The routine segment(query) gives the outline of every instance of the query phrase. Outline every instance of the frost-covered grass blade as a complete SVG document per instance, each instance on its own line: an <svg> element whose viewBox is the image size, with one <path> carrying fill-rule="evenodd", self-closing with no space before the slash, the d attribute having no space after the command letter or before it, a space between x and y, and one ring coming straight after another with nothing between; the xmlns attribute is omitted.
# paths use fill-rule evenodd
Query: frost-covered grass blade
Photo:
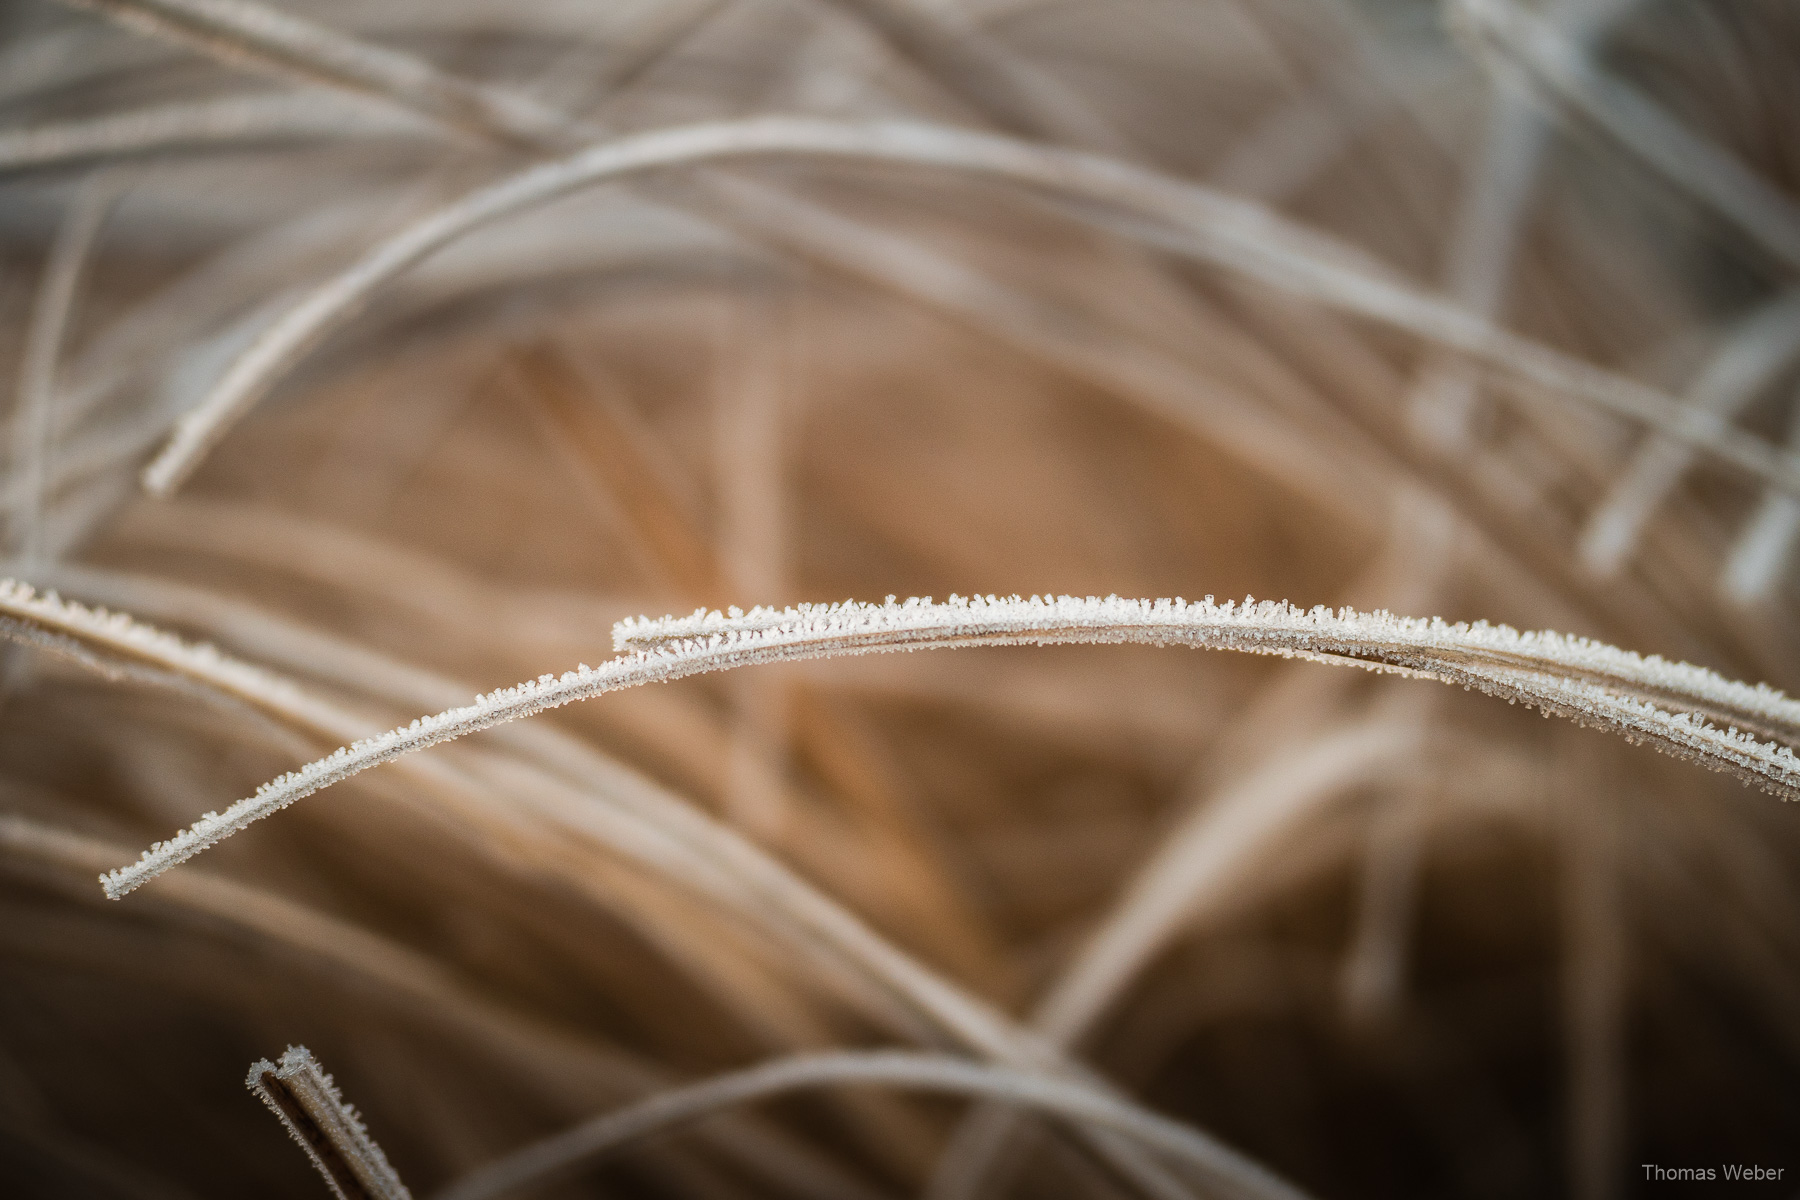
<svg viewBox="0 0 1800 1200"><path fill-rule="evenodd" d="M1788 800L1800 793L1800 763L1784 742L1759 740L1750 730L1789 738L1800 725L1800 705L1774 689L1734 682L1705 669L1550 632L1522 633L1504 626L1459 624L1319 607L1306 611L1283 602L1231 602L1058 597L953 598L943 604L921 599L872 605L857 602L625 621L615 627L615 647L627 653L604 664L536 678L346 747L264 785L258 792L147 851L139 861L102 877L107 894L115 899L253 822L305 796L400 756L561 705L641 685L764 663L925 649L974 646L1135 643L1229 650L1334 663L1452 683L1602 728L1740 777Z"/></svg>

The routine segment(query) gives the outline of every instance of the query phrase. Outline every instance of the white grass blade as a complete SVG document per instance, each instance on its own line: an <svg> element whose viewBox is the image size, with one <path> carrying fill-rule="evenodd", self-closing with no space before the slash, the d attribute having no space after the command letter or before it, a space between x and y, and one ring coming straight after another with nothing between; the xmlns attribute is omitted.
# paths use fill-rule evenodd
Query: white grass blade
<svg viewBox="0 0 1800 1200"><path fill-rule="evenodd" d="M70 6L97 12L138 31L178 42L209 56L313 84L321 84L381 99L465 132L536 150L567 147L576 140L569 119L528 99L497 89L473 84L443 72L418 59L350 37L278 9L238 0L63 0Z"/></svg>
<svg viewBox="0 0 1800 1200"><path fill-rule="evenodd" d="M947 1036L971 1050L1030 1071L1071 1069L1000 1015L887 943L853 915L749 843L636 777L549 731L525 729L509 740L589 790L579 792L562 778L523 765L494 760L483 773L505 782L514 802L498 810L515 832L542 836L541 817L559 832L591 839L726 907L816 960L820 942L829 947L841 977L826 969L821 976L849 986L844 994L877 1021L920 1036ZM244 686L221 667L257 673L203 647L205 653L121 617L102 614L98 626L128 629L123 639L207 690L232 696ZM1092 1137L1099 1148L1158 1197L1177 1200L1190 1194L1134 1148L1100 1132ZM447 765L412 761L411 766L446 799L461 803L488 785ZM281 708L278 695L263 692L259 698L292 723L342 729L348 719L324 704L290 697ZM51 619L90 638L91 610L41 600L33 609L39 620ZM343 650L303 639L297 648L306 660L341 658ZM404 672L394 682L413 689L430 684L417 672ZM190 595L186 609L204 611L220 602ZM362 655L351 674L362 676L378 665ZM579 871L571 882L591 892ZM373 671L378 679L394 672L386 668ZM270 630L253 639L268 644ZM92 582L94 572L76 572Z"/></svg>
<svg viewBox="0 0 1800 1200"><path fill-rule="evenodd" d="M307 1154L339 1200L411 1200L410 1194L352 1107L347 1106L333 1081L304 1046L290 1046L277 1063L262 1059L251 1066L245 1083L279 1118Z"/></svg>
<svg viewBox="0 0 1800 1200"><path fill-rule="evenodd" d="M107 159L170 150L350 137L441 138L436 126L384 106L339 102L329 94L311 92L292 94L270 93L131 109L100 116L0 131L0 173L42 168L93 159Z"/></svg>
<svg viewBox="0 0 1800 1200"><path fill-rule="evenodd" d="M1097 223L1164 249L1240 273L1265 284L1398 328L1492 366L1514 383L1570 396L1698 447L1775 487L1800 495L1800 465L1794 457L1713 417L1693 415L1661 393L1510 333L1428 292L1388 277L1356 250L1252 204L1116 160L986 134L912 122L846 122L796 117L761 117L690 125L623 137L530 169L466 195L394 235L298 302L242 355L208 395L179 421L170 439L142 474L145 487L158 496L174 491L211 446L304 354L362 310L381 287L446 245L492 222L586 187L662 169L757 157L794 156L879 162L960 171L991 177L1149 219L1148 230L1096 213Z"/></svg>
<svg viewBox="0 0 1800 1200"><path fill-rule="evenodd" d="M1148 643L1189 645L1313 659L1334 659L1373 669L1440 677L1466 670L1539 670L1768 731L1770 736L1800 736L1800 703L1769 687L1729 681L1708 670L1552 632L1525 633L1483 622L1473 625L1318 607L1305 611L1284 602L1230 602L1066 597L988 597L952 598L943 605L917 599L877 606L850 601L839 604L621 621L613 630L616 650L639 650L766 633L777 641L855 639L847 645L819 651L814 656L970 644Z"/></svg>
<svg viewBox="0 0 1800 1200"><path fill-rule="evenodd" d="M1445 267L1448 292L1471 311L1490 317L1501 311L1507 292L1523 223L1535 192L1548 131L1528 91L1511 74L1493 76L1481 158L1465 187ZM1469 447L1469 421L1476 404L1478 380L1466 364L1440 362L1429 365L1409 401L1409 420L1415 435L1449 453L1462 453ZM1550 6L1550 17L1568 22L1570 52L1580 55L1631 0L1560 0Z"/></svg>
<svg viewBox="0 0 1800 1200"><path fill-rule="evenodd" d="M851 14L877 35L903 60L912 61L945 89L1004 130L1022 136L1065 143L1117 154L1124 147L1120 135L1056 79L1008 51L967 15L952 8L911 0L827 0L832 6Z"/></svg>
<svg viewBox="0 0 1800 1200"><path fill-rule="evenodd" d="M121 193L122 183L115 175L101 174L89 177L78 189L53 243L31 315L16 394L10 458L19 491L12 524L14 550L26 561L36 561L44 553L43 523L59 359L80 282L96 240Z"/></svg>
<svg viewBox="0 0 1800 1200"><path fill-rule="evenodd" d="M757 923L777 939L801 948L828 944L858 983L850 995L871 1018L911 1033L936 1030L984 1054L1021 1064L1037 1060L1002 1017L904 954L772 857L656 785L564 734L530 725L502 731L501 741L520 758L491 760L483 774L496 773L508 782L507 801L493 800L472 815L505 822L510 835L580 837L606 847ZM438 703L454 685L382 657L253 613L192 589L64 566L58 574L140 609L196 615L256 644L291 667L313 671L353 691L372 691L395 703ZM114 614L98 614L100 626L129 626L134 647L150 634L158 653L143 655L168 673L190 678L205 691L233 698L242 690L289 724L330 738L351 739L362 726L353 717L302 693L284 680L271 692L261 671L204 647L194 647ZM403 761L442 799L466 806L472 796L493 794L492 787L463 770L424 758ZM53 600L32 605L27 616L56 628L73 649L86 653L90 610ZM122 656L100 644L100 670ZM580 872L570 880L579 890L594 891Z"/></svg>
<svg viewBox="0 0 1800 1200"><path fill-rule="evenodd" d="M1472 311L1490 318L1501 310L1508 288L1523 222L1535 191L1548 132L1527 90L1511 75L1495 74L1489 96L1485 136L1480 159L1464 189L1445 266L1448 293ZM1408 417L1414 433L1428 444L1454 454L1466 451L1470 440L1469 422L1476 403L1478 381L1466 363L1438 362L1429 365L1410 396ZM1572 52L1581 54L1621 5L1619 0L1561 0L1551 6L1551 15L1574 24L1570 41Z"/></svg>
<svg viewBox="0 0 1800 1200"><path fill-rule="evenodd" d="M1800 358L1800 291L1790 291L1742 319L1702 368L1683 398L1698 420L1704 413L1731 420L1760 397L1767 385ZM1640 534L1693 462L1691 446L1659 435L1637 450L1603 501L1593 513L1578 545L1585 566L1602 577L1614 577L1628 560Z"/></svg>
<svg viewBox="0 0 1800 1200"><path fill-rule="evenodd" d="M53 592L40 593L14 580L0 580L0 635L68 654L106 674L122 668L143 667L167 676L190 680L249 707L295 721L317 733L343 726L329 722L289 682L215 650L211 645L190 643L124 615L67 601Z"/></svg>
<svg viewBox="0 0 1800 1200"><path fill-rule="evenodd" d="M1735 605L1744 606L1765 602L1772 596L1791 555L1796 538L1800 536L1800 503L1785 495L1765 496L1760 507L1747 524L1731 553L1721 577L1720 588L1726 598Z"/></svg>
<svg viewBox="0 0 1800 1200"><path fill-rule="evenodd" d="M1509 0L1451 0L1450 8L1461 30L1517 67L1555 105L1578 115L1676 186L1734 224L1789 269L1800 267L1800 206L1716 144L1692 133L1641 92L1595 67L1569 40Z"/></svg>
<svg viewBox="0 0 1800 1200"><path fill-rule="evenodd" d="M1282 603L1057 598L953 599L948 603L844 604L622 622L614 630L618 648L637 651L602 664L525 682L352 745L273 781L220 814L211 814L101 880L114 899L288 804L395 758L551 708L636 686L748 665L847 655L982 645L1143 643L1233 650L1344 664L1453 683L1605 728L1741 778L1788 799L1800 794L1800 766L1789 746L1760 741L1738 725L1769 731L1800 730L1800 704L1772 689L1729 681L1713 672L1553 633L1520 633L1504 626L1466 625L1318 608L1307 612ZM1734 721L1721 729L1709 717Z"/></svg>
<svg viewBox="0 0 1800 1200"><path fill-rule="evenodd" d="M886 1086L995 1099L1118 1134L1188 1167L1237 1194L1267 1200L1300 1200L1304 1193L1198 1131L1088 1086L948 1056L898 1051L871 1051L798 1055L670 1091L545 1139L479 1170L438 1194L435 1200L488 1200L560 1177L633 1140L744 1103L820 1086Z"/></svg>

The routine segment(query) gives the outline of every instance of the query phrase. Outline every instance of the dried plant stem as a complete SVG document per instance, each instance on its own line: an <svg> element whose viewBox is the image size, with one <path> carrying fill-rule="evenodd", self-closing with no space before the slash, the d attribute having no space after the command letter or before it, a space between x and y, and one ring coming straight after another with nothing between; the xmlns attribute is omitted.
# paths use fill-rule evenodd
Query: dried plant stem
<svg viewBox="0 0 1800 1200"><path fill-rule="evenodd" d="M262 1059L252 1065L245 1083L282 1121L313 1162L339 1200L411 1200L411 1195L355 1112L345 1102L334 1084L305 1046L290 1046L277 1063Z"/></svg>
<svg viewBox="0 0 1800 1200"><path fill-rule="evenodd" d="M638 651L603 664L538 678L347 747L269 783L222 814L213 813L101 880L109 896L120 897L161 872L300 798L403 755L567 703L641 685L754 664L869 653L979 645L1141 643L1227 649L1336 663L1450 682L1618 732L1739 777L1788 798L1800 792L1800 766L1789 747L1759 741L1736 726L1788 733L1800 728L1800 705L1770 688L1731 682L1709 671L1553 633L1522 634L1505 627L1459 625L1319 608L1308 612L1282 604L1062 599L953 599L949 603L855 604L623 622L614 630L618 648ZM1730 728L1717 728L1710 718L1730 720Z"/></svg>
<svg viewBox="0 0 1800 1200"><path fill-rule="evenodd" d="M1376 472L1359 468L1376 452L1339 413L1322 404L1303 421L1255 402L1241 390L1140 339L1121 335L1055 307L920 240L849 217L802 197L747 178L721 174L705 181L708 189L730 209L735 227L806 262L937 311L1074 378L1087 381L1225 450L1230 455L1327 509L1347 512L1354 498L1374 496ZM1329 453L1319 435L1329 428Z"/></svg>
<svg viewBox="0 0 1800 1200"><path fill-rule="evenodd" d="M1548 102L1581 118L1682 190L1728 220L1789 269L1800 268L1800 206L1715 143L1695 135L1638 90L1600 70L1566 38L1509 0L1453 0L1451 9L1462 31L1518 69Z"/></svg>
<svg viewBox="0 0 1800 1200"><path fill-rule="evenodd" d="M1175 831L1137 875L1123 899L1037 1007L1032 1027L1059 1046L1073 1046L1201 907L1224 900L1249 864L1258 862L1323 803L1358 786L1409 771L1425 740L1414 713L1411 723L1383 717L1326 730L1308 746L1273 756L1265 767L1195 810L1187 823Z"/></svg>
<svg viewBox="0 0 1800 1200"><path fill-rule="evenodd" d="M1755 310L1735 325L1687 389L1685 398L1690 412L1732 419L1760 397L1770 383L1800 358L1800 291L1791 290ZM1590 517L1579 546L1584 565L1602 577L1614 577L1628 560L1641 533L1693 462L1691 446L1659 435L1639 448Z"/></svg>
<svg viewBox="0 0 1800 1200"><path fill-rule="evenodd" d="M188 680L226 699L280 717L310 733L328 738L338 736L343 724L301 695L288 681L226 656L208 645L194 645L116 613L86 607L8 580L0 580L0 635L61 652L108 676L147 671L162 679Z"/></svg>
<svg viewBox="0 0 1800 1200"><path fill-rule="evenodd" d="M1629 1111L1626 997L1632 925L1623 897L1628 852L1624 837L1632 824L1618 819L1618 780L1625 775L1614 761L1587 748L1587 755L1565 754L1574 771L1588 776L1584 803L1561 806L1559 814L1569 827L1560 872L1564 1030L1567 1052L1566 1083L1570 1153L1568 1191L1575 1200L1613 1200L1620 1195L1627 1144L1624 1134Z"/></svg>
<svg viewBox="0 0 1800 1200"><path fill-rule="evenodd" d="M1495 74L1490 91L1483 151L1476 174L1466 185L1446 264L1446 285L1453 296L1472 311L1491 318L1501 311L1514 267L1520 235L1536 185L1549 131L1528 89L1511 74ZM1432 445L1459 457L1471 447L1470 420L1476 401L1478 381L1465 363L1439 361L1428 364L1411 397L1409 416L1414 433ZM1580 56L1632 0L1558 0L1548 7L1551 19L1569 24L1569 53Z"/></svg>
<svg viewBox="0 0 1800 1200"><path fill-rule="evenodd" d="M54 413L57 369L81 277L98 236L122 191L119 176L104 173L92 176L80 186L52 244L30 320L17 390L10 459L19 491L12 513L12 542L17 555L32 563L44 554L42 523Z"/></svg>
<svg viewBox="0 0 1800 1200"><path fill-rule="evenodd" d="M826 0L856 18L877 35L904 61L913 62L951 94L1004 130L1020 136L1073 144L1116 154L1124 148L1121 136L1055 79L1005 49L965 14L907 0Z"/></svg>
<svg viewBox="0 0 1800 1200"><path fill-rule="evenodd" d="M897 1051L874 1051L798 1055L667 1092L534 1144L476 1172L439 1194L435 1200L487 1200L556 1178L629 1141L740 1104L803 1089L832 1085L901 1087L996 1099L1112 1131L1196 1171L1203 1177L1239 1195L1284 1200L1300 1200L1304 1193L1265 1170L1251 1166L1203 1133L1082 1085L948 1056Z"/></svg>
<svg viewBox="0 0 1800 1200"><path fill-rule="evenodd" d="M547 817L561 832L582 834L706 893L736 912L758 916L801 946L821 931L851 961L975 1044L991 1049L1006 1042L981 1015L955 1016L958 1002L941 1000L948 990L773 861L626 769L551 730L526 728L508 743L541 767L528 768L523 761L499 774L511 783L523 768L530 774L511 794L524 801L523 808ZM0 590L0 632L17 637L31 632L100 671L116 671L122 662L159 672L156 682L184 679L205 693L252 705L311 735L340 740L364 725L349 714L302 693L290 683L204 646L193 646L121 616L89 609L16 587ZM345 683L358 680L415 702L441 696L448 685L416 672L397 671L374 655L356 654L331 641L240 618L233 621L239 632ZM461 800L493 789L467 771L421 762L434 768L421 777L440 793ZM206 598L167 588L163 599L192 611L207 612ZM520 803L496 808L518 826ZM90 571L77 574L90 586L104 581ZM590 800L596 795L609 802L597 812Z"/></svg>
<svg viewBox="0 0 1800 1200"><path fill-rule="evenodd" d="M416 760L416 777L467 824L537 844L547 864L563 863L555 847L572 836L633 860L758 926L814 963L814 968L869 1016L887 1027L922 1036L935 1028L985 1052L1004 1056L1012 1045L1002 1020L911 960L774 860L635 774L552 731L526 727L506 741L519 758L488 755L477 772L456 764ZM0 591L0 633L55 648L104 673L129 675L255 709L328 744L357 736L366 723L272 675L203 646L194 646L128 619L15 588ZM113 589L127 599L172 601L177 609L227 621L238 633L342 683L396 693L411 704L443 697L447 683L277 624L214 611L219 601L175 587L156 597L139 586ZM616 908L616 897L580 865L569 865L568 879L580 891ZM685 942L680 928L659 928L653 920L646 934L676 950ZM706 984L717 954L683 960ZM66 572L90 587L107 582L94 571ZM834 951L824 957L809 949L822 938ZM719 998L729 1004L736 993L724 987Z"/></svg>
<svg viewBox="0 0 1800 1200"><path fill-rule="evenodd" d="M1695 414L1661 393L1505 331L1442 298L1387 276L1358 251L1250 203L1113 159L1036 145L1001 136L910 122L845 122L797 117L762 117L678 127L625 137L526 170L463 197L401 231L295 304L239 357L202 401L181 418L167 444L144 470L143 483L155 495L174 491L207 451L297 359L360 312L379 288L436 251L482 226L582 188L650 171L751 157L798 156L866 161L972 172L1148 218L1153 228L1122 227L1156 246L1241 273L1259 281L1397 328L1479 360L1515 383L1570 396L1700 448L1772 486L1800 495L1800 467L1790 455L1710 414ZM1100 225L1119 229L1116 219L1100 213Z"/></svg>
<svg viewBox="0 0 1800 1200"><path fill-rule="evenodd" d="M102 116L0 131L0 173L182 148L366 136L442 139L436 127L385 107L343 102L315 91L299 93L266 93L131 109Z"/></svg>
<svg viewBox="0 0 1800 1200"><path fill-rule="evenodd" d="M473 84L433 68L421 60L350 37L278 9L237 0L63 0L72 6L97 12L137 30L170 39L227 62L235 61L302 81L371 96L488 139L535 150L564 149L579 141L568 118L517 94Z"/></svg>
<svg viewBox="0 0 1800 1200"><path fill-rule="evenodd" d="M446 799L505 817L511 832L531 834L540 819L606 846L753 920L815 964L824 957L828 977L835 968L864 1012L884 1023L922 1036L948 1036L968 1049L1026 1071L1079 1074L999 1014L887 943L854 916L748 842L603 759L540 730L538 734L521 742L553 768L580 780L611 803L598 807L561 777L522 764L476 776L450 767L419 763L425 777ZM267 675L204 646L195 647L118 615L86 609L11 583L0 589L0 613L13 612L12 624L53 633L92 659L94 646L109 657L135 656L197 686L268 709L304 728L342 728L347 719L328 705L299 699L288 685L271 689ZM1189 1195L1136 1149L1101 1130L1088 1134L1100 1149L1155 1196L1168 1200ZM521 803L493 810L481 802L488 774ZM589 893L594 886L577 870L570 880ZM561 861L547 852L539 867ZM105 669L106 657L89 663Z"/></svg>
<svg viewBox="0 0 1800 1200"><path fill-rule="evenodd" d="M1477 167L1465 185L1444 268L1447 291L1470 310L1490 318L1502 310L1512 275L1520 233L1536 186L1548 130L1527 89L1510 75L1495 75L1488 97L1483 146ZM1461 457L1471 448L1470 418L1476 404L1478 380L1465 362L1429 361L1409 397L1409 423L1415 436L1444 452ZM1562 0L1551 7L1554 17L1574 17L1582 27L1571 45L1583 47L1604 17L1594 9L1616 7L1616 0Z"/></svg>
<svg viewBox="0 0 1800 1200"><path fill-rule="evenodd" d="M1732 604L1741 606L1768 601L1772 595L1789 560L1796 537L1800 537L1800 502L1783 493L1767 493L1757 511L1745 522L1737 541L1720 572L1719 591ZM1789 445L1800 446L1800 420L1790 419Z"/></svg>

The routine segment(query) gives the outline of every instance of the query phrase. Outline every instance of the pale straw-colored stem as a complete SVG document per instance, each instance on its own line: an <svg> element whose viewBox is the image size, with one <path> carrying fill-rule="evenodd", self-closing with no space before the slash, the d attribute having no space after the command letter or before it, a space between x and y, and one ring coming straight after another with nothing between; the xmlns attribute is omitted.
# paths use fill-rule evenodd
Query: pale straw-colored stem
<svg viewBox="0 0 1800 1200"><path fill-rule="evenodd" d="M558 1178L631 1141L745 1103L821 1086L896 1087L1000 1100L1119 1134L1230 1189L1232 1194L1269 1200L1300 1200L1304 1193L1262 1168L1256 1167L1197 1130L1085 1085L943 1055L898 1051L868 1051L798 1055L672 1090L544 1139L478 1170L439 1194L434 1200L489 1200Z"/></svg>
<svg viewBox="0 0 1800 1200"><path fill-rule="evenodd" d="M1250 203L1119 160L982 133L914 122L856 122L776 116L695 124L622 137L523 171L468 194L396 233L296 303L252 344L187 415L142 475L146 488L160 496L174 490L225 432L305 353L356 316L383 286L438 250L484 226L584 188L657 170L771 156L835 159L950 170L999 179L1140 218L1122 226L1106 211L1097 221L1162 249L1243 274L1264 284L1394 327L1476 359L1529 390L1563 394L1701 448L1772 486L1800 495L1800 468L1793 456L1708 414L1695 415L1664 394L1526 339L1386 273L1353 248Z"/></svg>

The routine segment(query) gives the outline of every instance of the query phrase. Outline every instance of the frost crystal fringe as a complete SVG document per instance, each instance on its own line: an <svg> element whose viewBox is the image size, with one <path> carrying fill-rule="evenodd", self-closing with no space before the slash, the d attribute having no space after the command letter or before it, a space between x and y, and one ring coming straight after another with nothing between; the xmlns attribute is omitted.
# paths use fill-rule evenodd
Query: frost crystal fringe
<svg viewBox="0 0 1800 1200"><path fill-rule="evenodd" d="M257 707L277 711L293 710L302 700L290 683L224 654L209 644L194 644L120 614L64 600L54 592L40 592L16 580L0 579L0 637L67 655L113 679L129 675L139 665L202 681Z"/></svg>
<svg viewBox="0 0 1800 1200"><path fill-rule="evenodd" d="M410 1194L353 1109L346 1104L332 1080L304 1046L289 1046L278 1063L264 1059L252 1064L245 1083L282 1121L313 1162L339 1200L411 1200Z"/></svg>
<svg viewBox="0 0 1800 1200"><path fill-rule="evenodd" d="M1756 737L1800 738L1800 703L1771 688L1730 681L1708 670L1549 632L1523 633L1504 626L1459 624L1319 607L1305 611L1284 602L1230 602L1057 597L952 598L945 604L918 599L876 606L850 601L837 604L622 621L614 629L615 649L629 652L600 665L531 680L344 748L266 784L254 794L146 851L138 862L101 877L107 896L117 899L151 878L290 803L396 757L561 705L636 686L760 663L959 646L1141 643L1232 650L1333 663L1439 680L1605 728L1744 779L1788 800L1800 796L1800 763L1788 746Z"/></svg>

